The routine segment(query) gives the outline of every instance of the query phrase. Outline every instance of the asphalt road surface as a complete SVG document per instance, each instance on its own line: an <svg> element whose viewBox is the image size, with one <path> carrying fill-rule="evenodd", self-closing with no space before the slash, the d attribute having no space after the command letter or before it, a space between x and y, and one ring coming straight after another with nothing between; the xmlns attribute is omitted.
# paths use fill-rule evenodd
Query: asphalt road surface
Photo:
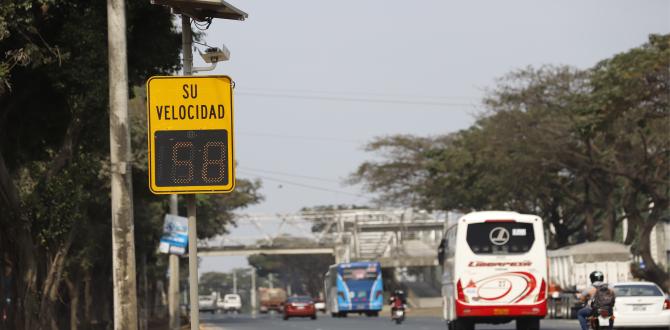
<svg viewBox="0 0 670 330"><path fill-rule="evenodd" d="M405 329L419 330L440 329L446 329L445 323L440 318L428 317L409 317L400 325L395 325L387 315L374 318L352 315L346 318L333 318L329 315L319 313L317 321L306 318L293 318L286 321L282 320L279 315L260 315L255 318L247 315L201 314L201 323L202 329L212 330L216 329L237 330L271 329L282 330L343 330L347 329L356 330L363 329L368 330L382 330ZM577 320L548 320L542 320L541 330L563 330L580 329ZM477 325L475 330L515 330L514 322L501 325Z"/></svg>

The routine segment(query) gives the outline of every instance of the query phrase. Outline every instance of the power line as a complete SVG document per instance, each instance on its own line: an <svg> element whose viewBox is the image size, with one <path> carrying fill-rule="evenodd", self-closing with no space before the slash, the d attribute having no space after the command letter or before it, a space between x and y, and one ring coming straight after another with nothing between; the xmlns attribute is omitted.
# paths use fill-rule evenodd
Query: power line
<svg viewBox="0 0 670 330"><path fill-rule="evenodd" d="M283 138L303 140L314 140L331 141L351 143L361 144L366 142L362 140L345 139L332 137L326 137L304 136L287 135L266 133L254 132L249 132L243 131L241 132L236 132L237 135L242 134L240 135L257 136L270 137Z"/></svg>
<svg viewBox="0 0 670 330"><path fill-rule="evenodd" d="M248 173L265 180L272 181L301 187L316 190L349 195L361 198L365 198L366 196L359 194L352 193L338 190L309 185L299 183L291 181L280 179L265 176L252 173ZM246 172L245 170L239 170L239 172Z"/></svg>
<svg viewBox="0 0 670 330"><path fill-rule="evenodd" d="M318 177L295 174L284 172L267 170L250 168L248 167L242 167L242 170L248 172L259 172L264 173L262 172L273 174L281 175L291 177L306 179L327 182L339 183L341 182L333 179L322 178Z"/></svg>
<svg viewBox="0 0 670 330"><path fill-rule="evenodd" d="M447 96L421 95L417 95L390 93L367 92L353 91L331 91L317 90L295 89L258 88L252 87L242 87L241 90L256 93L277 93L281 94L285 93L294 94L306 94L304 93L312 94L342 96L348 97L351 95L368 96L386 98L417 99L442 100L443 102L450 101L458 103L465 100L470 101L468 104L481 101L481 97L469 97Z"/></svg>
<svg viewBox="0 0 670 330"><path fill-rule="evenodd" d="M391 99L371 98L357 97L334 96L316 95L306 95L282 93L271 93L253 92L237 91L236 94L241 95L282 98L315 100L338 101L351 102L374 103L394 104L415 105L422 105L442 107L464 107L477 108L478 106L472 103L454 102L446 102L422 100L411 101L413 100Z"/></svg>

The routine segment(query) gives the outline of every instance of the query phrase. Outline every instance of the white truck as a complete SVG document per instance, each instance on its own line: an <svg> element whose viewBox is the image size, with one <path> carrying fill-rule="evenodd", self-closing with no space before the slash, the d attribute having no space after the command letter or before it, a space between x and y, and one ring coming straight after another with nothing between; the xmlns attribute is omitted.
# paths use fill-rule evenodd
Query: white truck
<svg viewBox="0 0 670 330"><path fill-rule="evenodd" d="M597 269L605 274L605 283L613 283L629 281L633 279L630 269L633 259L628 246L619 243L607 241L598 241L573 245L554 250L548 250L547 254L549 261L549 289L548 316L555 318L574 318L579 307L580 307L577 295L591 286L589 274Z"/></svg>
<svg viewBox="0 0 670 330"><path fill-rule="evenodd" d="M237 294L226 294L217 301L217 308L222 311L227 313L228 312L240 313L242 305L241 302L241 297Z"/></svg>

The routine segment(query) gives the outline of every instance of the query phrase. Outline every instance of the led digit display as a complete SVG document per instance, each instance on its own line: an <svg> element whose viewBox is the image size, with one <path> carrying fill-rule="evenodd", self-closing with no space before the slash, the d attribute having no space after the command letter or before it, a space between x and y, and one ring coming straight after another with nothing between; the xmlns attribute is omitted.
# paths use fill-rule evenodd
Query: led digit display
<svg viewBox="0 0 670 330"><path fill-rule="evenodd" d="M228 185L227 152L227 130L190 130L188 131L156 131L155 136L156 185L160 187L177 186Z"/></svg>

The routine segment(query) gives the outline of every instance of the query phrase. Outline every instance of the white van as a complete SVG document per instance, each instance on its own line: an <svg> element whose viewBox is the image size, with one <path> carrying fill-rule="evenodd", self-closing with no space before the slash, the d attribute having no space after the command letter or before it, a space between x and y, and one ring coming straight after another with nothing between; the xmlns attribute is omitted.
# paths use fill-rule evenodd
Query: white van
<svg viewBox="0 0 670 330"><path fill-rule="evenodd" d="M217 305L219 309L226 313L231 312L240 313L242 305L241 302L241 297L237 294L225 294L223 298L218 301Z"/></svg>
<svg viewBox="0 0 670 330"><path fill-rule="evenodd" d="M516 330L534 330L540 328L540 319L546 315L547 267L547 257L542 220L538 216L521 214L514 212L488 211L470 213L462 217L446 231L438 251L438 258L443 267L442 289L443 303L443 314L450 330L473 330L476 323L505 323L516 319Z"/></svg>

